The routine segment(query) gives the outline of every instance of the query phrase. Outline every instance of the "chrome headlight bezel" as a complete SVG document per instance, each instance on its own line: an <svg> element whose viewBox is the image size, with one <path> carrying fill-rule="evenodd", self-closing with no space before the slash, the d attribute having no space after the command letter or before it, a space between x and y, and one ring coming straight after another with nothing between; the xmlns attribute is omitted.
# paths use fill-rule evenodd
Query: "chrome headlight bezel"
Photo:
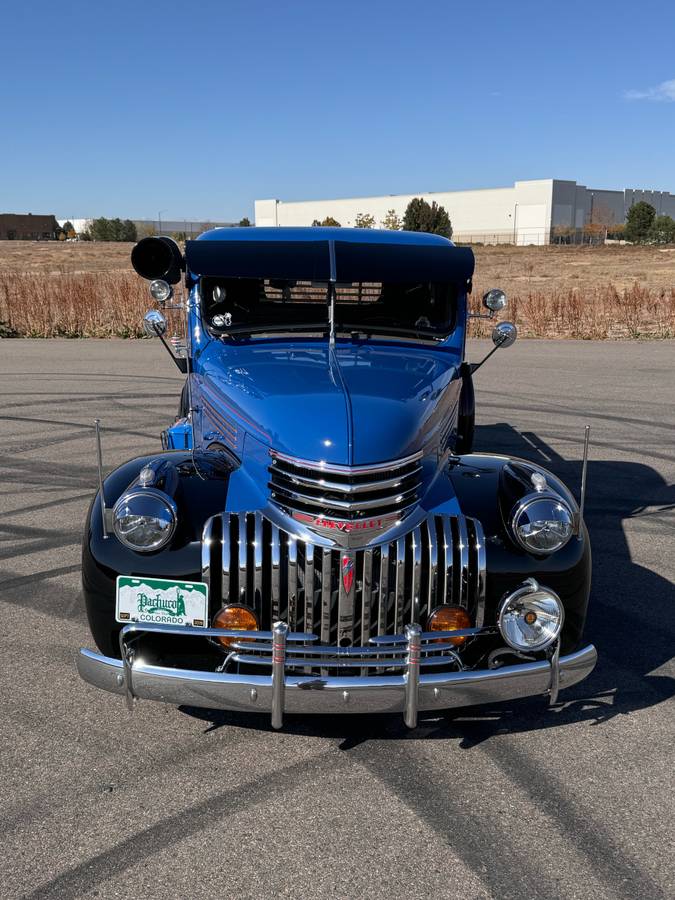
<svg viewBox="0 0 675 900"><path fill-rule="evenodd" d="M139 553L149 553L154 552L168 545L175 533L178 521L178 512L176 503L169 495L158 489L146 487L139 487L127 491L118 499L113 508L112 515L112 525L113 531L118 540L127 548ZM120 529L120 510L124 505L128 505L136 500L154 501L162 511L168 513L169 525L158 534L158 538L149 545L141 545L129 540L129 536Z"/></svg>
<svg viewBox="0 0 675 900"><path fill-rule="evenodd" d="M501 636L507 645L513 649L522 652L538 652L546 649L552 645L559 639L564 622L564 607L560 598L556 592L544 586L540 586L535 579L527 579L520 587L504 596L500 604L498 614L498 625ZM557 618L552 626L548 623L549 627L546 635L536 642L518 641L514 639L514 632L508 628L507 616L517 614L528 607L526 614L535 610L541 615L541 604L548 600L549 609L545 613L550 616L553 609Z"/></svg>
<svg viewBox="0 0 675 900"><path fill-rule="evenodd" d="M173 288L166 280L159 278L161 279L155 279L150 283L149 288L150 293L154 300L155 300L161 304L168 302L173 297Z"/></svg>
<svg viewBox="0 0 675 900"><path fill-rule="evenodd" d="M514 506L510 518L510 530L517 544L527 552L539 556L547 556L560 550L566 545L574 534L575 526L575 514L570 504L557 493L536 491L525 496ZM562 512L568 520L568 533L554 548L540 548L531 546L519 531L523 515L532 509L538 503L551 503L551 512ZM560 521L555 515L551 515L550 521Z"/></svg>

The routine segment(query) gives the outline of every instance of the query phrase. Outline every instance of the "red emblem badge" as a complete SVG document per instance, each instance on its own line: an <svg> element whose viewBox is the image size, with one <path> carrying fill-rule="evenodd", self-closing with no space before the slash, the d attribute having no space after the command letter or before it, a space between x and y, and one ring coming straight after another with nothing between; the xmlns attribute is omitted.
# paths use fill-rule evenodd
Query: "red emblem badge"
<svg viewBox="0 0 675 900"><path fill-rule="evenodd" d="M342 579L344 588L346 593L349 594L352 589L354 578L354 559L346 555L342 557L341 565Z"/></svg>

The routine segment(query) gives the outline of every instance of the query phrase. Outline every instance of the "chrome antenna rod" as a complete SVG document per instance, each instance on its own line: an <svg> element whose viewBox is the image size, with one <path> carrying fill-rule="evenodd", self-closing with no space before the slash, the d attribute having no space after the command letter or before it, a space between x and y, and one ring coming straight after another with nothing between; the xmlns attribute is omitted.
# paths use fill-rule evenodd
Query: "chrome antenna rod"
<svg viewBox="0 0 675 900"><path fill-rule="evenodd" d="M108 538L106 518L106 509L103 478L103 466L101 440L100 427L100 419L94 419L96 439L97 451L97 460L99 487L99 493L101 510L102 526L102 534L104 540Z"/></svg>
<svg viewBox="0 0 675 900"><path fill-rule="evenodd" d="M580 534L583 521L584 513L586 489L587 477L587 471L589 444L590 425L585 426L582 468L581 485L580 498L577 529L577 535Z"/></svg>

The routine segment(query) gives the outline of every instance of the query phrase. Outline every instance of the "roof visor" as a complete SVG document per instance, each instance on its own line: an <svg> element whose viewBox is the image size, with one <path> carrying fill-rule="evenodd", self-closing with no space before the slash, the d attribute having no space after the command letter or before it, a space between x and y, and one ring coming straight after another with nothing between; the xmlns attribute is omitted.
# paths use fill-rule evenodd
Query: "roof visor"
<svg viewBox="0 0 675 900"><path fill-rule="evenodd" d="M322 240L287 241L283 240L226 240L198 240L185 242L187 267L194 277L203 276L233 278L285 279L320 282L335 281L345 283L379 282L385 279L389 282L450 282L465 286L471 279L474 269L474 257L471 249L448 245L368 241Z"/></svg>

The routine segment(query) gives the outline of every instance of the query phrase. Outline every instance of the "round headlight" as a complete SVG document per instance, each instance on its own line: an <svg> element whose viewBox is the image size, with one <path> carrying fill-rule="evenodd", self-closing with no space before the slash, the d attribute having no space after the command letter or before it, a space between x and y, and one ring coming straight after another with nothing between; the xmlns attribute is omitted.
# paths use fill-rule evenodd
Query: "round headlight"
<svg viewBox="0 0 675 900"><path fill-rule="evenodd" d="M515 650L532 651L542 650L549 646L558 638L563 624L564 612L562 604L558 596L548 588L540 587L534 579L530 579L521 587L503 599L499 612L498 625L504 641Z"/></svg>
<svg viewBox="0 0 675 900"><path fill-rule="evenodd" d="M116 536L124 545L137 552L148 552L156 550L166 545L173 535L177 522L177 509L173 500L163 492L147 489L125 493L116 503L113 510L113 529Z"/></svg>
<svg viewBox="0 0 675 900"><path fill-rule="evenodd" d="M151 295L158 302L163 303L169 300L173 294L173 288L169 283L161 279L156 279L151 282L149 287Z"/></svg>
<svg viewBox="0 0 675 900"><path fill-rule="evenodd" d="M534 494L524 498L516 507L512 520L512 528L515 538L523 548L533 553L548 554L555 552L564 546L572 535L574 528L573 514L567 503L555 495Z"/></svg>

